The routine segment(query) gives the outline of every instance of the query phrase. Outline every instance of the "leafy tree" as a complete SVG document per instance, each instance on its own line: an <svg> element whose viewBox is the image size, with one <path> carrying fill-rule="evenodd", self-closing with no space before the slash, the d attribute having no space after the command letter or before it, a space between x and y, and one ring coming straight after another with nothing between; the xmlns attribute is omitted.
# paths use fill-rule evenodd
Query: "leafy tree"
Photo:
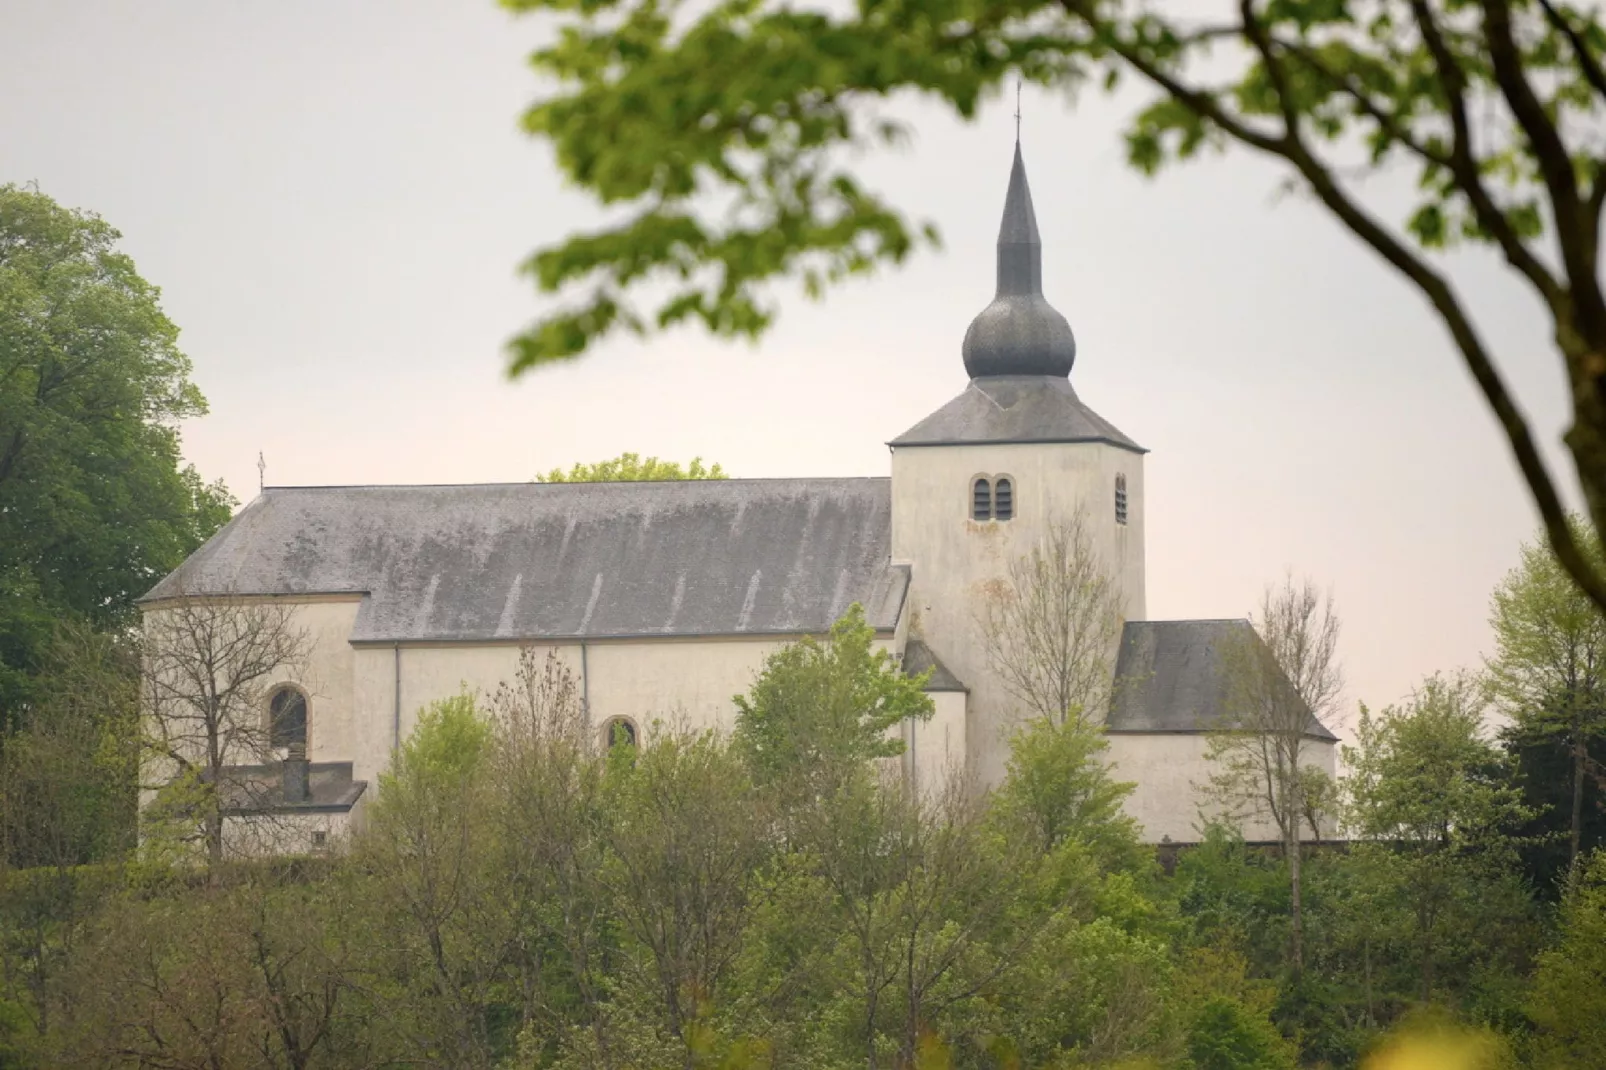
<svg viewBox="0 0 1606 1070"><path fill-rule="evenodd" d="M132 643L98 632L81 622L63 624L45 657L29 718L0 751L0 1067L10 1066L5 1056L7 1026L29 1045L51 1032L62 974L70 969L85 931L109 890L117 888L121 877L117 864L133 844L136 797L138 674Z"/></svg>
<svg viewBox="0 0 1606 1070"><path fill-rule="evenodd" d="M1240 1003L1224 996L1216 996L1207 1000L1196 1012L1188 1030L1188 1054L1195 1070L1283 1070L1295 1065L1290 1046L1267 1016L1254 1014Z"/></svg>
<svg viewBox="0 0 1606 1070"><path fill-rule="evenodd" d="M639 755L621 754L610 764L608 789L610 862L604 876L621 927L631 939L621 960L623 982L649 998L657 1033L673 1038L679 1050L667 1053L688 1070L695 1063L703 1007L719 1005L731 977L751 910L754 879L767 854L767 824L756 810L740 756L713 733L660 732Z"/></svg>
<svg viewBox="0 0 1606 1070"><path fill-rule="evenodd" d="M1574 788L1577 765L1569 741L1556 738L1555 725L1566 723L1566 715L1557 707L1541 711L1537 726L1526 719L1504 726L1499 734L1511 766L1513 781L1533 815L1520 829L1523 869L1531 884L1546 898L1554 901L1563 891L1569 872L1593 849L1606 845L1606 775L1598 772L1600 743L1591 746L1591 771L1576 796L1580 811L1577 829L1582 853L1574 856L1568 831L1575 798Z"/></svg>
<svg viewBox="0 0 1606 1070"><path fill-rule="evenodd" d="M515 678L497 689L488 703L495 737L489 756L487 783L491 795L492 853L515 937L509 951L523 1023L518 1045L528 1057L543 1064L575 1036L584 1036L590 1050L611 1051L611 1018L606 1009L614 906L606 888L612 810L597 740L588 723L578 679L554 649L543 657L529 647L522 649Z"/></svg>
<svg viewBox="0 0 1606 1070"><path fill-rule="evenodd" d="M73 1025L53 1039L55 1065L205 1069L227 1066L282 1067L289 1070L365 1065L375 1053L361 1027L363 991L357 971L356 930L348 924L359 901L341 876L317 866L301 872L275 867L240 868L224 887L198 888L180 882L156 893L111 895L58 995Z"/></svg>
<svg viewBox="0 0 1606 1070"><path fill-rule="evenodd" d="M544 475L538 475L535 481L540 483L670 481L709 479L720 480L728 478L720 464L705 466L701 458L694 458L686 465L653 457L641 458L638 454L626 452L615 458L590 464L576 463L567 472L556 467Z"/></svg>
<svg viewBox="0 0 1606 1070"><path fill-rule="evenodd" d="M526 129L551 142L564 174L606 204L629 206L616 223L537 251L524 266L544 292L585 284L585 297L539 321L512 344L513 373L581 354L597 339L619 328L640 334L693 320L718 335L758 337L775 318L764 287L778 278L797 278L808 295L906 256L938 236L856 182L846 162L856 150L904 141L908 129L877 112L877 101L910 92L941 102L968 121L1012 74L1062 92L1100 78L1106 90L1133 78L1154 94L1126 132L1127 160L1144 174L1228 146L1265 157L1422 296L1441 320L1509 442L1563 567L1606 609L1606 576L1590 565L1572 536L1550 472L1463 296L1433 254L1468 241L1493 247L1546 309L1572 392L1574 425L1566 437L1597 529L1606 526L1606 301L1598 273L1598 234L1606 180L1597 128L1606 100L1606 33L1596 9L1559 0L1384 0L1366 5L1242 1L1218 12L1128 0L1023 0L1011 3L859 4L828 12L779 3L725 2L673 19L651 0L595 6L548 0L501 0L508 9L557 14L563 29L531 57L537 71L560 87L526 112ZM1395 226L1359 195L1368 175L1404 165L1417 176L1415 203ZM640 293L662 294L649 310L631 300Z"/></svg>
<svg viewBox="0 0 1606 1070"><path fill-rule="evenodd" d="M134 601L228 520L233 502L220 484L206 484L180 458L178 422L205 413L204 399L189 379L190 361L177 347L178 328L161 312L158 289L139 276L131 259L116 248L120 233L94 215L66 209L34 189L0 185L0 733L17 720L28 703L35 674L58 620L80 619L102 629L129 625Z"/></svg>
<svg viewBox="0 0 1606 1070"><path fill-rule="evenodd" d="M737 712L734 742L760 784L786 784L810 790L837 783L870 760L903 754L903 741L889 737L888 730L907 719L927 719L935 712L932 701L922 690L927 677L904 676L889 652L877 648L874 629L866 622L862 607L855 602L822 641L811 635L772 654L747 695L733 698Z"/></svg>
<svg viewBox="0 0 1606 1070"><path fill-rule="evenodd" d="M1560 938L1554 946L1541 954L1528 1001L1528 1014L1543 1032L1542 1047L1558 1067L1591 1067L1606 1064L1606 852L1596 851L1587 865L1576 872L1562 904Z"/></svg>
<svg viewBox="0 0 1606 1070"><path fill-rule="evenodd" d="M397 1042L413 1060L465 1067L490 1067L513 1040L500 1035L502 966L515 935L494 862L487 776L494 730L470 694L462 693L428 706L379 782L367 829L355 848L354 862L368 879L361 885L371 910L358 921L373 959L371 966Z"/></svg>
<svg viewBox="0 0 1606 1070"><path fill-rule="evenodd" d="M1289 901L1286 860L1273 852L1247 845L1237 827L1220 821L1206 825L1198 845L1179 854L1169 889L1186 926L1182 943L1185 953L1244 960L1242 969L1233 974L1252 977L1261 985L1286 974ZM1276 1001L1274 990L1267 1003ZM1229 985L1236 991L1239 980Z"/></svg>
<svg viewBox="0 0 1606 1070"><path fill-rule="evenodd" d="M1175 931L1174 916L1155 901L1157 870L1151 849L1140 845L1136 824L1121 808L1133 785L1114 780L1105 755L1107 744L1098 725L1037 717L1014 734L1008 774L989 802L997 864L1005 873L995 890L1005 912L994 942L994 975L984 991L989 1004L1007 1010L1009 1025L981 1020L1008 1038L1025 1065L1057 1065L1069 1056L1096 1066L1153 1051L1163 1046L1168 948Z"/></svg>
<svg viewBox="0 0 1606 1070"><path fill-rule="evenodd" d="M1532 905L1515 874L1516 829L1531 815L1507 777L1503 753L1482 734L1485 703L1481 684L1469 676L1427 679L1407 704L1375 716L1364 710L1356 728L1357 746L1344 748L1345 762L1353 772L1349 780L1353 850L1387 891L1364 905L1369 909L1394 911L1418 1001L1425 1003L1446 992L1465 995L1487 965L1512 973L1525 966L1522 935L1533 923Z"/></svg>
<svg viewBox="0 0 1606 1070"><path fill-rule="evenodd" d="M1105 758L1109 742L1097 726L1071 721L1060 724L1044 716L1028 722L1012 736L1008 776L992 802L1001 820L1011 825L1011 835L1023 837L1035 852L1052 852L1069 843L1094 851L1102 863L1113 870L1138 870L1139 837L1135 820L1124 813L1123 805L1135 785L1115 780Z"/></svg>
<svg viewBox="0 0 1606 1070"><path fill-rule="evenodd" d="M1585 849L1599 844L1606 829L1606 815L1599 812L1600 780L1606 776L1606 766L1597 755L1606 744L1606 615L1570 580L1547 545L1523 545L1519 565L1505 576L1492 594L1490 622L1497 649L1487 665L1492 693L1513 722L1506 735L1508 747L1518 759L1531 804L1560 794L1563 806L1539 810L1532 834L1554 830L1560 815L1566 834L1566 866L1571 869ZM1597 568L1606 560L1599 541L1582 517L1572 517L1576 541ZM1554 777L1551 765L1563 765L1565 774ZM1557 751L1564 761L1556 763L1545 751ZM1595 838L1585 838L1586 826Z"/></svg>
<svg viewBox="0 0 1606 1070"><path fill-rule="evenodd" d="M926 803L890 778L884 783L857 776L840 780L819 797L803 802L792 825L794 843L803 850L829 893L828 923L839 968L841 995L830 1012L841 1021L842 1055L858 1050L860 1061L873 1070L890 1057L898 1066L911 1063L925 1031L948 1032L967 1006L981 1000L1006 971L1018 965L1043 924L1045 912L1022 916L1016 909L1026 867L1009 865L1026 852L1011 852L988 828L985 811L956 784L934 803Z"/></svg>
<svg viewBox="0 0 1606 1070"><path fill-rule="evenodd" d="M139 685L138 649L124 637L97 632L81 621L61 624L50 647L43 653L30 716L0 751L0 852L13 866L66 868L119 858L132 844L135 818Z"/></svg>
<svg viewBox="0 0 1606 1070"><path fill-rule="evenodd" d="M1275 985L1249 978L1249 962L1226 943L1195 947L1179 962L1173 995L1182 1019L1187 1057L1195 1070L1239 1068L1285 1068L1294 1065L1295 1046L1284 1038L1270 1018L1277 996Z"/></svg>

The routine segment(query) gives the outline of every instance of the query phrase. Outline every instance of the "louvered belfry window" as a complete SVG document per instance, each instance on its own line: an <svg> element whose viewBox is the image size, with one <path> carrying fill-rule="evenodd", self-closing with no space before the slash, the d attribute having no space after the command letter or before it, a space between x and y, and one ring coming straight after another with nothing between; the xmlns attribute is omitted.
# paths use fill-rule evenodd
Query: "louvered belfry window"
<svg viewBox="0 0 1606 1070"><path fill-rule="evenodd" d="M1128 500L1126 480L1124 474L1117 474L1115 481L1115 516L1117 524L1124 525L1128 522Z"/></svg>
<svg viewBox="0 0 1606 1070"><path fill-rule="evenodd" d="M995 483L994 500L994 515L997 520L1004 521L1011 520L1013 515L1012 482L1007 478L998 478Z"/></svg>
<svg viewBox="0 0 1606 1070"><path fill-rule="evenodd" d="M978 478L973 482L972 517L974 521L986 521L992 519L993 503L992 490L989 480L985 478Z"/></svg>

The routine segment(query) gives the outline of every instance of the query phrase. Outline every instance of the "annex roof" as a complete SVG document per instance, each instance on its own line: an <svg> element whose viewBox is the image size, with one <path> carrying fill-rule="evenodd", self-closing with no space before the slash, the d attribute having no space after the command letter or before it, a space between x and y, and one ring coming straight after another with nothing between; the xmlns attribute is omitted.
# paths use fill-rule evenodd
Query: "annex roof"
<svg viewBox="0 0 1606 1070"><path fill-rule="evenodd" d="M973 379L961 394L888 444L894 447L976 444L1102 442L1138 453L1148 452L1082 402L1066 377L1053 375L1034 376L1004 376Z"/></svg>
<svg viewBox="0 0 1606 1070"><path fill-rule="evenodd" d="M1238 641L1262 642L1246 619L1229 620L1136 621L1125 624L1116 666L1115 687L1106 730L1113 732L1162 733L1195 733L1228 726L1228 685L1222 652ZM1313 716L1305 734L1331 742L1337 738Z"/></svg>
<svg viewBox="0 0 1606 1070"><path fill-rule="evenodd" d="M284 770L283 763L231 766L224 769L221 784L222 808L225 816L262 814L327 813L349 813L366 789L367 781L353 780L353 762L309 763L307 771L307 798L295 801L286 801L283 788Z"/></svg>
<svg viewBox="0 0 1606 1070"><path fill-rule="evenodd" d="M268 488L143 600L199 595L302 595L353 593L364 596L352 637L353 642L444 641L822 633L855 601L878 630L894 629L908 588L908 568L890 564L890 482L886 477L655 482Z"/></svg>
<svg viewBox="0 0 1606 1070"><path fill-rule="evenodd" d="M918 639L911 639L906 643L902 667L905 675L914 676L931 669L931 675L924 687L924 692L968 692L968 688L942 663L924 642Z"/></svg>

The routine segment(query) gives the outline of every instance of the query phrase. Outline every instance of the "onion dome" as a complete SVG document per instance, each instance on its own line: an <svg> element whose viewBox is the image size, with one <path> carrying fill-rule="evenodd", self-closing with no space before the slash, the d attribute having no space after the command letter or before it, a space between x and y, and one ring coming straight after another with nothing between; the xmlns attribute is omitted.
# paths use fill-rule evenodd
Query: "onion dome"
<svg viewBox="0 0 1606 1070"><path fill-rule="evenodd" d="M1069 376L1076 354L1075 337L1066 319L1048 303L1042 292L1042 258L1041 243L1020 147L1017 140L997 249L997 289L995 299L974 319L966 333L962 351L966 370L972 379L1003 376Z"/></svg>

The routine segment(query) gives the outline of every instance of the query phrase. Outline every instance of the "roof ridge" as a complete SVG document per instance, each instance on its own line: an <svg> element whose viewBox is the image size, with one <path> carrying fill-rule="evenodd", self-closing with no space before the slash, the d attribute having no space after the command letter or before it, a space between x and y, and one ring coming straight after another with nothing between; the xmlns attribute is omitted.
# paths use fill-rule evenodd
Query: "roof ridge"
<svg viewBox="0 0 1606 1070"><path fill-rule="evenodd" d="M812 476L738 477L718 479L561 481L556 482L516 481L450 483L381 483L268 485L262 488L262 493L273 491L312 491L461 489L486 488L596 486L626 484L630 485L686 483L707 484L730 484L877 481L890 480L889 476L862 475L858 476Z"/></svg>
<svg viewBox="0 0 1606 1070"><path fill-rule="evenodd" d="M1125 624L1169 624L1192 623L1239 623L1246 622L1250 619L1244 615L1236 617L1147 619L1129 620Z"/></svg>

